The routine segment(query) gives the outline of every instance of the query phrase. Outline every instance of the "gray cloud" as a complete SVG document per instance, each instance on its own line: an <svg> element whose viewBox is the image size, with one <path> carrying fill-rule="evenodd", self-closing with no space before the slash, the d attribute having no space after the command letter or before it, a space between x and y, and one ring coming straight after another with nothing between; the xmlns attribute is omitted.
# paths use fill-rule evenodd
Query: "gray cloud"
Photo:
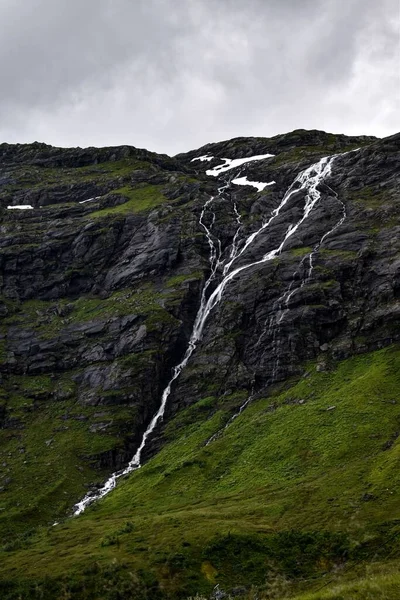
<svg viewBox="0 0 400 600"><path fill-rule="evenodd" d="M0 140L15 142L39 140L58 145L113 145L126 143L172 154L213 141L241 135L271 135L297 128L316 128L352 134L357 133L388 135L399 129L400 57L399 6L396 0L333 0L137 0L29 0L0 0Z"/></svg>

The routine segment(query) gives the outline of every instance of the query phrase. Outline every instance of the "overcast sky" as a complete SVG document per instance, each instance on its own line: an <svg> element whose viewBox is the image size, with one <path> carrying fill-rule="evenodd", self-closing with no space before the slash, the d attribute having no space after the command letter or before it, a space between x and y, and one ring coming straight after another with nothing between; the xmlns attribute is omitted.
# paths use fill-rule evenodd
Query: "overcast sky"
<svg viewBox="0 0 400 600"><path fill-rule="evenodd" d="M128 144L170 154L192 149L209 142L245 135L269 136L299 128L314 128L350 134L370 134L382 137L400 131L400 0L0 0L0 142L30 142L36 140L62 146L98 146Z"/></svg>

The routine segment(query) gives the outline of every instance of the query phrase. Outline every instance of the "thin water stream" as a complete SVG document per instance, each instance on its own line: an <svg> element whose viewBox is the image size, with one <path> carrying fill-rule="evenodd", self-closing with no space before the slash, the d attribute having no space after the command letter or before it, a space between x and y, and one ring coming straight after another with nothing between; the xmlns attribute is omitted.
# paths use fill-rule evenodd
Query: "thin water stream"
<svg viewBox="0 0 400 600"><path fill-rule="evenodd" d="M247 270L272 260L281 253L286 243L308 217L321 196L317 186L330 175L335 156L325 157L299 174L285 194L278 207L274 209L264 224L240 243L239 236L243 226L236 205L233 206L237 226L228 258L223 261L221 241L212 232L216 217L212 207L215 200L222 197L226 188L230 186L230 180L218 189L218 195L207 200L201 212L199 223L204 230L209 246L210 274L203 287L200 303L186 351L180 363L174 367L172 376L162 394L160 405L143 435L141 442L129 464L123 469L112 474L102 487L94 492L90 492L74 506L74 515L79 515L91 504L103 497L115 488L117 481L120 477L140 468L142 453L150 436L163 417L172 386L188 362L201 339L206 321L216 305L221 301L225 289L232 280ZM266 231L287 204L292 196L302 190L305 191L305 202L302 214L297 223L290 225L278 246L257 260L242 264L234 268L235 264L259 235ZM228 162L213 171L208 174L215 176L246 162L268 158L274 155L264 155ZM208 295L209 286L216 281L219 276L221 279L212 292ZM236 416L238 416L250 402L250 397L240 408ZM210 225L206 225L205 217L208 212L211 217ZM324 235L328 235L332 230Z"/></svg>

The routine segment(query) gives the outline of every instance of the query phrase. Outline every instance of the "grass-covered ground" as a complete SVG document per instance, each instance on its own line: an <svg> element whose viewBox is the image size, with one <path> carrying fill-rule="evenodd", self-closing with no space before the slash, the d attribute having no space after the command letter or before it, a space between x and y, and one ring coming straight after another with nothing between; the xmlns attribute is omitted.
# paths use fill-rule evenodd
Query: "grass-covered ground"
<svg viewBox="0 0 400 600"><path fill-rule="evenodd" d="M116 490L80 517L70 519L54 527L38 529L29 536L15 537L16 543L3 546L0 568L4 598L18 598L16 590L24 581L41 580L42 597L23 589L26 598L124 598L168 596L177 597L208 593L217 583L223 588L258 586L260 598L344 599L351 598L398 598L397 559L400 555L399 446L397 439L400 429L400 351L398 346L345 360L326 372L317 372L315 365L308 365L301 380L286 384L267 398L256 400L209 445L205 442L224 426L242 397L207 398L179 414L166 428L167 444L142 468L122 481ZM105 584L111 577L115 582L114 589L127 589L114 596ZM34 477L34 464L25 477Z"/></svg>
<svg viewBox="0 0 400 600"><path fill-rule="evenodd" d="M124 215L133 212L139 212L148 210L166 202L166 198L162 192L163 186L151 185L146 185L136 188L132 188L129 186L125 186L112 191L115 194L120 194L126 201L118 206L106 208L96 211L90 213L90 218L94 218L117 215Z"/></svg>

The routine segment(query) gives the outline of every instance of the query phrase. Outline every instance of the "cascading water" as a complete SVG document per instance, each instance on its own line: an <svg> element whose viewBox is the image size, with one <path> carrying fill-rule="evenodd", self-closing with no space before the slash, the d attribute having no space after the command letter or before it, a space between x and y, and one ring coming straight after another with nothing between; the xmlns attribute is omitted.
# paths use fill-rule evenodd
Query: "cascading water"
<svg viewBox="0 0 400 600"><path fill-rule="evenodd" d="M346 218L346 208L335 191L329 188L341 205L342 217L336 222L334 226L325 233L314 247L311 253L302 259L300 266L304 268L304 261L309 260L309 266L307 276L302 278L301 285L292 290L299 269L297 269L287 291L275 303L273 315L269 319L255 346L260 345L262 338L272 331L275 360L273 368L272 381L275 380L279 364L279 353L277 349L277 331L284 316L289 309L290 298L311 279L313 268L313 257L319 250L326 238L342 225ZM304 184L309 184L303 216L297 225L289 227L284 240L280 246L281 250L283 245L310 213L312 209L321 197L318 187L319 183L330 175L333 162L338 157L348 153L342 154L323 158L317 165L313 165L299 175L287 192L276 214L272 216L262 229L255 232L254 238L250 235L243 249L243 252L249 244L247 243L251 237L251 242L260 231L268 226L271 221L278 213L286 198L288 200L297 181L301 184L298 190L304 189ZM245 401L223 427L207 440L206 446L220 437L223 432L245 409L253 399L254 395L253 391ZM275 251L265 256L275 255ZM224 266L224 274L226 269L229 264ZM281 310L284 303L285 309ZM274 310L277 305L278 311Z"/></svg>
<svg viewBox="0 0 400 600"><path fill-rule="evenodd" d="M335 231L341 226L347 217L345 204L340 199L335 191L331 187L327 186L340 204L342 215L332 228L325 232L309 254L302 258L298 267L293 274L291 283L287 289L274 304L272 316L268 318L268 323L259 337L257 344L258 346L265 335L272 333L272 345L273 349L272 354L275 359L273 367L272 377L272 381L276 381L276 376L278 371L280 354L277 347L277 340L282 336L278 336L281 325L290 309L289 307L291 299L311 280L314 266L313 259L320 249L324 241ZM325 177L330 175L333 162L336 158L359 150L359 148L344 153L330 156L329 169ZM301 271L303 273L299 285L295 286ZM305 264L308 260L308 268L306 274L304 274L306 270Z"/></svg>
<svg viewBox="0 0 400 600"><path fill-rule="evenodd" d="M210 249L209 259L210 265L210 274L203 287L199 311L198 311L192 333L186 351L182 360L173 370L173 374L167 386L163 392L160 406L144 433L140 444L135 454L127 466L123 469L112 474L102 487L94 493L89 493L79 502L74 507L74 516L81 514L89 505L105 496L115 488L117 481L120 477L138 469L141 465L141 455L148 438L154 430L159 420L161 420L164 414L167 401L171 391L171 387L174 381L178 378L196 347L201 335L202 329L206 318L205 309L207 304L206 299L206 293L209 286L215 279L220 262L222 251L221 242L217 238L217 245L215 244L212 233L212 229L215 221L215 213L211 210L211 224L207 226L204 220L206 212L211 206L215 198L211 197L204 205L199 218L199 223L205 232ZM225 189L229 186L229 182L218 189L218 196L221 196ZM238 213L236 218L240 220Z"/></svg>
<svg viewBox="0 0 400 600"><path fill-rule="evenodd" d="M240 405L238 410L231 416L225 425L214 434L206 441L205 446L207 446L214 441L219 438L224 431L229 427L234 420L241 415L241 414L254 398L254 389L253 389L245 402Z"/></svg>
<svg viewBox="0 0 400 600"><path fill-rule="evenodd" d="M237 228L232 242L230 254L226 262L222 258L222 250L221 241L217 238L216 245L212 231L215 220L215 213L211 211L211 224L207 226L204 220L206 212L211 208L215 198L210 198L204 205L200 216L199 223L205 232L210 249L210 274L203 288L200 305L186 351L182 360L173 370L173 374L161 397L161 404L144 433L140 444L135 454L127 466L123 470L113 473L101 488L94 493L88 493L74 508L74 515L79 515L91 504L104 496L114 489L119 478L141 467L141 455L149 437L154 430L157 424L163 417L172 386L188 362L202 336L203 331L207 318L216 305L220 302L226 286L241 273L251 268L270 261L281 253L286 243L307 218L320 197L320 193L317 188L321 181L330 175L332 162L336 156L323 158L318 162L299 174L287 191L278 207L273 210L268 220L256 231L250 234L239 249L239 236L242 226L236 204L234 206ZM260 234L266 230L283 209L293 195L302 190L306 190L306 199L302 215L297 223L289 227L279 245L259 259L232 269L234 264ZM274 155L261 155L252 158L239 159L228 164L228 159L224 159L226 164L208 173L215 176L239 165L252 160L259 160L272 157ZM215 280L222 267L221 280L207 299L207 290ZM234 417L238 416L251 401L251 395L242 406ZM218 189L218 198L222 195L225 189L230 185L229 181Z"/></svg>
<svg viewBox="0 0 400 600"><path fill-rule="evenodd" d="M289 305L291 298L311 280L314 267L313 259L318 252L326 238L342 225L346 218L346 208L343 202L339 199L337 194L330 188L341 206L342 216L329 231L325 232L319 241L314 247L312 251L302 259L300 266L304 271L305 267L304 264L308 259L308 267L306 276L302 278L301 283L299 286L293 289L292 287L299 270L296 271L288 290L278 300L280 307L284 306L284 310L281 311L278 322L279 323L283 320L285 315L289 309Z"/></svg>

